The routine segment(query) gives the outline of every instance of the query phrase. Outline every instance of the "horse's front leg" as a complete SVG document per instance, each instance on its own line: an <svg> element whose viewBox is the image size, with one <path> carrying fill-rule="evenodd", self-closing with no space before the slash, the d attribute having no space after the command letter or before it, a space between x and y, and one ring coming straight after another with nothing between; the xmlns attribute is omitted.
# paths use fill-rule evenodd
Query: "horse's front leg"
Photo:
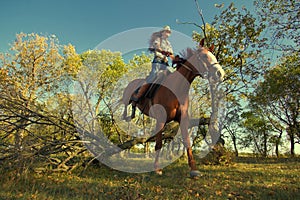
<svg viewBox="0 0 300 200"><path fill-rule="evenodd" d="M190 172L190 176L193 178L199 176L200 174L200 173L197 169L195 159L194 159L192 151L190 138L188 132L188 128L189 122L188 117L186 117L181 120L180 125L182 135L184 144L187 150L188 162L189 165L191 170Z"/></svg>
<svg viewBox="0 0 300 200"><path fill-rule="evenodd" d="M156 174L162 175L162 169L160 168L159 161L160 152L162 147L162 131L165 124L163 123L159 123L157 122L155 130L156 138L156 143L155 148L156 154L155 158L154 167Z"/></svg>

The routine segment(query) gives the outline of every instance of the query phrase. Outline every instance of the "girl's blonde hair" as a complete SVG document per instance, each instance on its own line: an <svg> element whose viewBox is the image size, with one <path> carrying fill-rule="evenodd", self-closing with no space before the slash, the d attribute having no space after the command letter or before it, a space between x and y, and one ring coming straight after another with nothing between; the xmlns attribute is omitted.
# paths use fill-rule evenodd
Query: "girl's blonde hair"
<svg viewBox="0 0 300 200"><path fill-rule="evenodd" d="M162 31L154 32L151 36L151 37L149 41L149 46L152 47L153 43L157 38L161 38L162 34L164 30L160 30Z"/></svg>

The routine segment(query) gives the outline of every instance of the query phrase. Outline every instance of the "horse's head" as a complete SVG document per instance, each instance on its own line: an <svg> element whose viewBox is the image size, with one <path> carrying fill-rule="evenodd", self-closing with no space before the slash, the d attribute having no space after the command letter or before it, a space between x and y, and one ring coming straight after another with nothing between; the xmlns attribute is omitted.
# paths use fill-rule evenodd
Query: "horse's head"
<svg viewBox="0 0 300 200"><path fill-rule="evenodd" d="M200 47L196 55L199 63L199 65L197 65L197 69L202 71L204 70L204 77L208 78L210 81L210 82L214 83L223 81L225 73L223 69L219 63L218 62L216 58L211 51L203 47ZM204 68L204 69L200 69L200 68Z"/></svg>
<svg viewBox="0 0 300 200"><path fill-rule="evenodd" d="M193 73L201 76L208 79L211 83L215 83L223 81L225 73L223 69L212 52L213 50L213 45L212 47L208 49L203 47L200 42L200 45L198 49L194 50L188 49L186 53L187 53L188 57L188 62L192 64L193 68Z"/></svg>

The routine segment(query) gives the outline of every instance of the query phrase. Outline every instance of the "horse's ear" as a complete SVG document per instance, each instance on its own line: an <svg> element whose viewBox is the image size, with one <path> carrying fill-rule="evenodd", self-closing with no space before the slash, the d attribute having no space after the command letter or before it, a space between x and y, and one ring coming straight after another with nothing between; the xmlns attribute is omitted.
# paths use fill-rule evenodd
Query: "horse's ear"
<svg viewBox="0 0 300 200"><path fill-rule="evenodd" d="M199 47L204 47L204 40L206 39L203 38L203 40L202 38L199 44Z"/></svg>
<svg viewBox="0 0 300 200"><path fill-rule="evenodd" d="M215 47L213 43L209 49L210 52L213 52Z"/></svg>

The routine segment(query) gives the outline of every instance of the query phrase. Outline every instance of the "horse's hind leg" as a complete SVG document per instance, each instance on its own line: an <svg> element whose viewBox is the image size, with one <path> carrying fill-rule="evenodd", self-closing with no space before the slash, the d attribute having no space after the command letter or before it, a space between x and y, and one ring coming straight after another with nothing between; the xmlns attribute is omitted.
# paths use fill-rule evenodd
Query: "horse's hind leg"
<svg viewBox="0 0 300 200"><path fill-rule="evenodd" d="M154 165L155 172L160 175L162 175L162 170L159 165L159 157L162 146L162 130L165 124L163 123L157 123L156 126L155 130L156 132L155 131L156 137L156 143L155 147L156 155Z"/></svg>

